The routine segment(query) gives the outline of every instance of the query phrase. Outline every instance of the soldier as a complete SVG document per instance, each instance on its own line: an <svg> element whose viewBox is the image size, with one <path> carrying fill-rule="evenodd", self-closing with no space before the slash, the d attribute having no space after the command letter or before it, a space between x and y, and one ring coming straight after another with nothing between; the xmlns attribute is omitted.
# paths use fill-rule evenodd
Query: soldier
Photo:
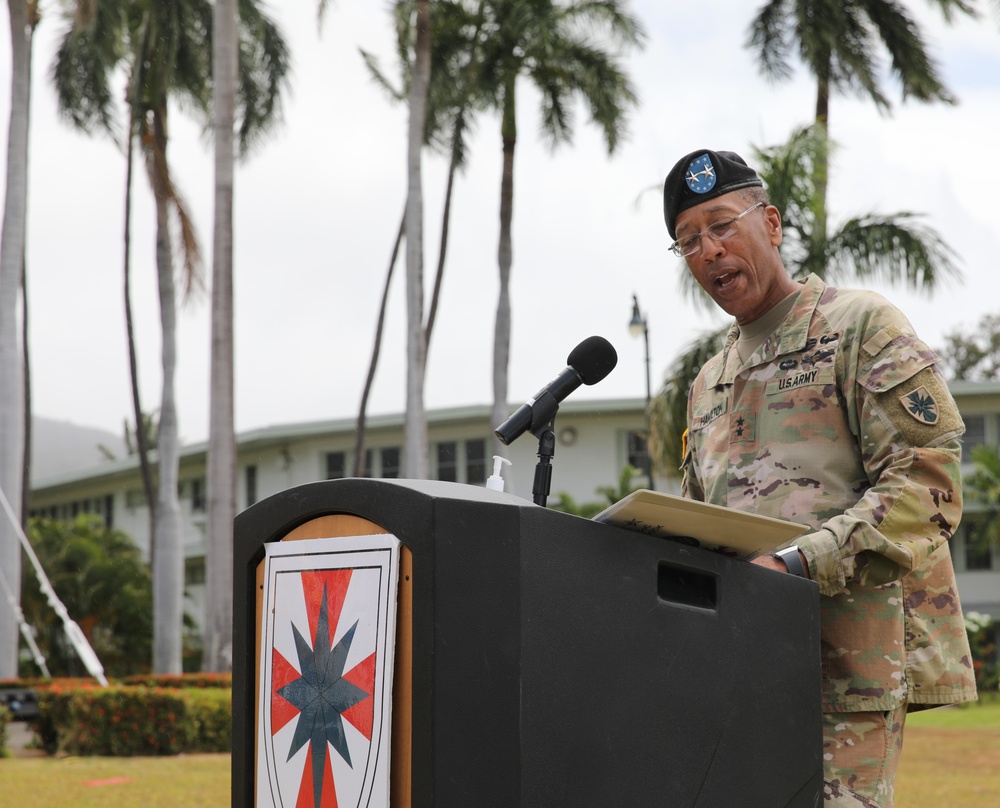
<svg viewBox="0 0 1000 808"><path fill-rule="evenodd" d="M962 509L959 439L965 427L928 346L921 342L902 313L876 293L833 288L814 275L797 283L781 262L781 213L770 204L759 176L736 153L699 150L682 158L665 178L664 212L673 250L716 304L735 318L722 351L703 366L689 394L682 486L685 497L805 524L811 529L789 547L752 562L769 569L813 579L820 590L824 795L827 806L891 807L906 711L976 699L971 658L947 542L959 523Z"/></svg>

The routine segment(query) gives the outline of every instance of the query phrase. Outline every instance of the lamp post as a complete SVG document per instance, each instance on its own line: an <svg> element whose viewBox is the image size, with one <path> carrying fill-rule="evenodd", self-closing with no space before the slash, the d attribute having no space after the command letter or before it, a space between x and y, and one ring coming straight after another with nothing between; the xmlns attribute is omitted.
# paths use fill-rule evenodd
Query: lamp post
<svg viewBox="0 0 1000 808"><path fill-rule="evenodd" d="M654 489L652 465L652 460L649 455L648 444L649 429L648 428L649 408L651 401L651 379L648 322L641 312L638 303L637 295L633 294L633 306L631 319L628 326L630 334L634 337L642 337L644 341L645 360L646 408L645 412L646 428L645 438L647 443L645 448L646 456L645 470L648 478L649 489Z"/></svg>

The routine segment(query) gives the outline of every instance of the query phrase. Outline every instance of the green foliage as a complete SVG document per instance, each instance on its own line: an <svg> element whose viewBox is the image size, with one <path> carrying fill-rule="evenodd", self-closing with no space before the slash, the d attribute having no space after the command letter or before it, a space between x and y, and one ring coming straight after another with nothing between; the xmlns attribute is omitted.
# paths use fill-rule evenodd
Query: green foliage
<svg viewBox="0 0 1000 808"><path fill-rule="evenodd" d="M840 2L818 4L811 0L769 0L758 11L749 29L748 46L757 52L762 72L773 80L789 79L793 73L788 57L795 53L815 78L824 98L834 91L870 98L881 111L889 111L891 104L881 88L882 66L881 54L885 53L892 68L891 76L901 84L902 96L925 102L940 101L952 104L954 100L942 82L935 64L927 51L920 27L903 5L889 0L844 0ZM950 21L954 10L975 17L972 7L961 0L934 0L946 21Z"/></svg>
<svg viewBox="0 0 1000 808"><path fill-rule="evenodd" d="M723 347L728 329L705 333L688 345L668 369L662 391L651 401L648 413L650 428L648 443L650 455L660 474L665 477L676 478L680 476L680 467L683 459L686 424L687 391L703 365Z"/></svg>
<svg viewBox="0 0 1000 808"><path fill-rule="evenodd" d="M637 489L633 482L636 477L641 475L642 471L630 465L625 465L615 486L600 486L594 491L603 497L604 501L584 503L577 503L572 496L564 492L558 494L556 503L550 506L553 510L586 518L592 518L609 506L619 501Z"/></svg>
<svg viewBox="0 0 1000 808"><path fill-rule="evenodd" d="M142 686L154 688L205 689L232 689L232 673L197 673L180 675L168 674L145 674L126 677L120 683L127 686Z"/></svg>
<svg viewBox="0 0 1000 808"><path fill-rule="evenodd" d="M1000 683L1000 665L998 665L997 626L990 615L974 612L966 612L964 617L973 658L973 665L977 687L980 693L996 692Z"/></svg>
<svg viewBox="0 0 1000 808"><path fill-rule="evenodd" d="M11 718L11 712L5 707L0 705L0 759L8 756L7 743L7 726L10 722Z"/></svg>
<svg viewBox="0 0 1000 808"><path fill-rule="evenodd" d="M962 381L993 381L1000 380L1000 315L986 314L967 332L957 329L945 335L945 348L939 352L941 361L950 379Z"/></svg>
<svg viewBox="0 0 1000 808"><path fill-rule="evenodd" d="M62 684L39 690L40 718L36 726L42 747L51 754L59 752L75 755L133 756L138 755L170 755L188 752L229 752L231 748L231 690L219 688L196 689L133 687L116 685L108 688Z"/></svg>
<svg viewBox="0 0 1000 808"><path fill-rule="evenodd" d="M976 542L982 542L983 547L993 543L1000 543L1000 451L994 446L982 445L975 448L971 454L975 470L963 481L966 500L983 504L985 508L980 529L975 532Z"/></svg>
<svg viewBox="0 0 1000 808"><path fill-rule="evenodd" d="M79 624L109 676L120 676L147 671L150 665L152 634L152 593L150 572L133 540L122 532L107 528L98 517L82 515L70 522L42 519L31 520L28 531L29 540L54 590L72 618ZM22 587L22 607L27 621L37 632L36 641L53 676L83 675L84 668L66 637L62 621L43 593L32 566L24 564Z"/></svg>

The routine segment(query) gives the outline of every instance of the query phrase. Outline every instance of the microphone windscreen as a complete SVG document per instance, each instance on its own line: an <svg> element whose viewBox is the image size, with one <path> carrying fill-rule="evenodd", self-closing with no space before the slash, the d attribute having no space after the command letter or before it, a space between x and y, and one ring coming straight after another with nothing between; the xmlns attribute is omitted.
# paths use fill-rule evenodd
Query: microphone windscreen
<svg viewBox="0 0 1000 808"><path fill-rule="evenodd" d="M591 336L577 345L569 355L566 364L576 369L585 385L592 385L603 380L613 370L617 363L617 354L611 343L601 336Z"/></svg>

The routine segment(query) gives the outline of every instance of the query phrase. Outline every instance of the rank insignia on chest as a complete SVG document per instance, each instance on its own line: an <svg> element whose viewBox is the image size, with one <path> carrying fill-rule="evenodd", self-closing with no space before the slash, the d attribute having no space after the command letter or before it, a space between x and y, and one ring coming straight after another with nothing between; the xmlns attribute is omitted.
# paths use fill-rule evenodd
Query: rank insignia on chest
<svg viewBox="0 0 1000 808"><path fill-rule="evenodd" d="M732 435L733 439L739 439L745 437L748 430L749 425L747 421L744 417L740 416L734 420L732 427L733 433Z"/></svg>
<svg viewBox="0 0 1000 808"><path fill-rule="evenodd" d="M930 425L936 423L938 419L938 406L933 396L925 386L921 386L899 398L899 399L907 413L919 422Z"/></svg>

